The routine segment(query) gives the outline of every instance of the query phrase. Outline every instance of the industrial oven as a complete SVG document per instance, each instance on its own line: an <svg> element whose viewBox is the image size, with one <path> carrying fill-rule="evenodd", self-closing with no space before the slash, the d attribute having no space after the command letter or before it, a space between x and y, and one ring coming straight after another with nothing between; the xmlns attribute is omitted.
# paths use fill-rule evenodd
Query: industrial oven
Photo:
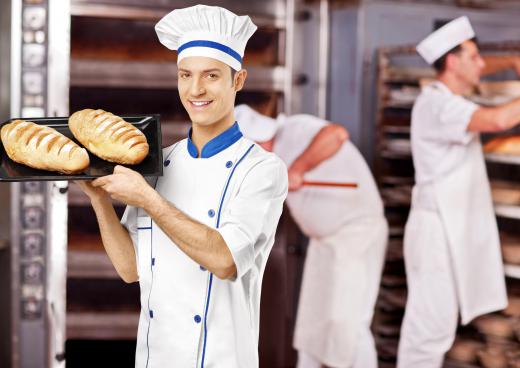
<svg viewBox="0 0 520 368"><path fill-rule="evenodd" d="M26 182L12 184L0 183L1 210L0 235L1 288L0 293L1 332L0 359L2 366L17 367L64 367L66 258L67 210L67 182ZM0 115L3 121L10 117L30 117L68 115L68 76L69 54L67 44L70 25L68 4L55 2L14 0L0 2L0 52L2 56L0 71Z"/></svg>

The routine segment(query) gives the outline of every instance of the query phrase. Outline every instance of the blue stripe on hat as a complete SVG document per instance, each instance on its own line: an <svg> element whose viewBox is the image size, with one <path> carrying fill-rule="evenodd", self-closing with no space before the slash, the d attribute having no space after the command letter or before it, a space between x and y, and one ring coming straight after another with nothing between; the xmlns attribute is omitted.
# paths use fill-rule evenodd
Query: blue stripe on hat
<svg viewBox="0 0 520 368"><path fill-rule="evenodd" d="M217 42L204 40L195 40L186 43L177 48L179 54L184 50L188 48L195 47L207 47L217 49L229 55L235 59L240 63L242 63L242 57L235 51L231 48L227 46Z"/></svg>

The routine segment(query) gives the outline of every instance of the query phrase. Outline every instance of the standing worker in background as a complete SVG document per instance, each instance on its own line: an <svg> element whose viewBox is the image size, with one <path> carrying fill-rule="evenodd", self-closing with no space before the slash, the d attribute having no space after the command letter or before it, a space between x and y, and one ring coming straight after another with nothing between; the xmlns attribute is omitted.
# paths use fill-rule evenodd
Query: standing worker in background
<svg viewBox="0 0 520 368"><path fill-rule="evenodd" d="M261 282L287 191L287 171L280 159L243 137L233 112L236 93L242 89L248 72L241 68L245 45L256 28L248 16L238 16L223 8L198 5L189 8L174 10L159 21L155 28L160 42L170 49L178 51L178 87L181 100L193 123L187 138L164 150L164 175L159 178L154 190L139 173L121 166L115 166L114 174L97 179L91 183L79 182L89 196L97 216L104 246L118 273L127 283L139 280L141 292L141 310L136 349L136 368L187 367L255 368L259 366L258 347ZM120 225L110 200L110 196L128 205Z"/></svg>
<svg viewBox="0 0 520 368"><path fill-rule="evenodd" d="M438 368L442 366L444 355L452 345L456 332L460 311L461 323L466 324L478 316L507 307L507 299L497 226L480 139L479 132L497 132L513 128L520 120L520 99L498 107L481 107L464 98L476 87L483 72L494 72L502 69L519 67L517 58L491 59L487 68L474 40L475 34L468 19L461 16L434 32L417 46L417 52L438 71L436 81L424 88L413 106L411 126L411 140L416 183L413 190L411 211L405 228L404 249L408 288L408 297L398 352L398 368Z"/></svg>
<svg viewBox="0 0 520 368"><path fill-rule="evenodd" d="M293 218L310 240L306 258L299 303L294 342L294 346L298 351L298 368L320 368L322 364L336 368L377 368L377 356L370 328L381 276L388 235L388 227L384 215L382 202L372 175L360 153L348 139L348 133L344 128L309 115L279 116L276 120L260 114L245 105L235 107L235 114L246 137L258 142L264 148L277 154L288 165L289 191L287 203ZM354 182L358 184L358 188L318 187L304 186L305 181L338 182Z"/></svg>

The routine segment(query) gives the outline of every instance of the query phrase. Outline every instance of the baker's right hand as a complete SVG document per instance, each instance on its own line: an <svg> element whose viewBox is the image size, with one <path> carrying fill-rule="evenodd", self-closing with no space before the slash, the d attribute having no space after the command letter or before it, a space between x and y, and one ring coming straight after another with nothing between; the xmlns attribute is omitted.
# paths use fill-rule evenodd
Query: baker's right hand
<svg viewBox="0 0 520 368"><path fill-rule="evenodd" d="M92 184L92 180L77 180L73 182L78 185L83 192L92 200L107 199L109 199L109 195L106 191L99 187L94 187Z"/></svg>

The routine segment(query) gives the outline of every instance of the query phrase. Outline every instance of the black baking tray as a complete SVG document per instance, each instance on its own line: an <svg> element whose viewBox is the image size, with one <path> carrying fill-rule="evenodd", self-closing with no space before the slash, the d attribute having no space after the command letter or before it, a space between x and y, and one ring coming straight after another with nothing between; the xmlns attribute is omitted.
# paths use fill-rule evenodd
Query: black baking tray
<svg viewBox="0 0 520 368"><path fill-rule="evenodd" d="M9 158L2 144L0 144L0 182L46 181L67 180L88 180L111 174L114 168L117 164L106 161L89 152L90 165L84 172L77 174L61 174L57 172L35 169L22 164L16 163ZM122 165L136 171L146 177L162 176L163 172L160 121L160 115L142 115L120 116L126 121L132 124L143 132L149 145L149 152L146 158L138 165ZM55 129L78 144L81 147L83 147L74 137L68 127L68 117L54 117L52 118L34 118L12 119L1 124L0 127L15 120L24 120L51 127Z"/></svg>

